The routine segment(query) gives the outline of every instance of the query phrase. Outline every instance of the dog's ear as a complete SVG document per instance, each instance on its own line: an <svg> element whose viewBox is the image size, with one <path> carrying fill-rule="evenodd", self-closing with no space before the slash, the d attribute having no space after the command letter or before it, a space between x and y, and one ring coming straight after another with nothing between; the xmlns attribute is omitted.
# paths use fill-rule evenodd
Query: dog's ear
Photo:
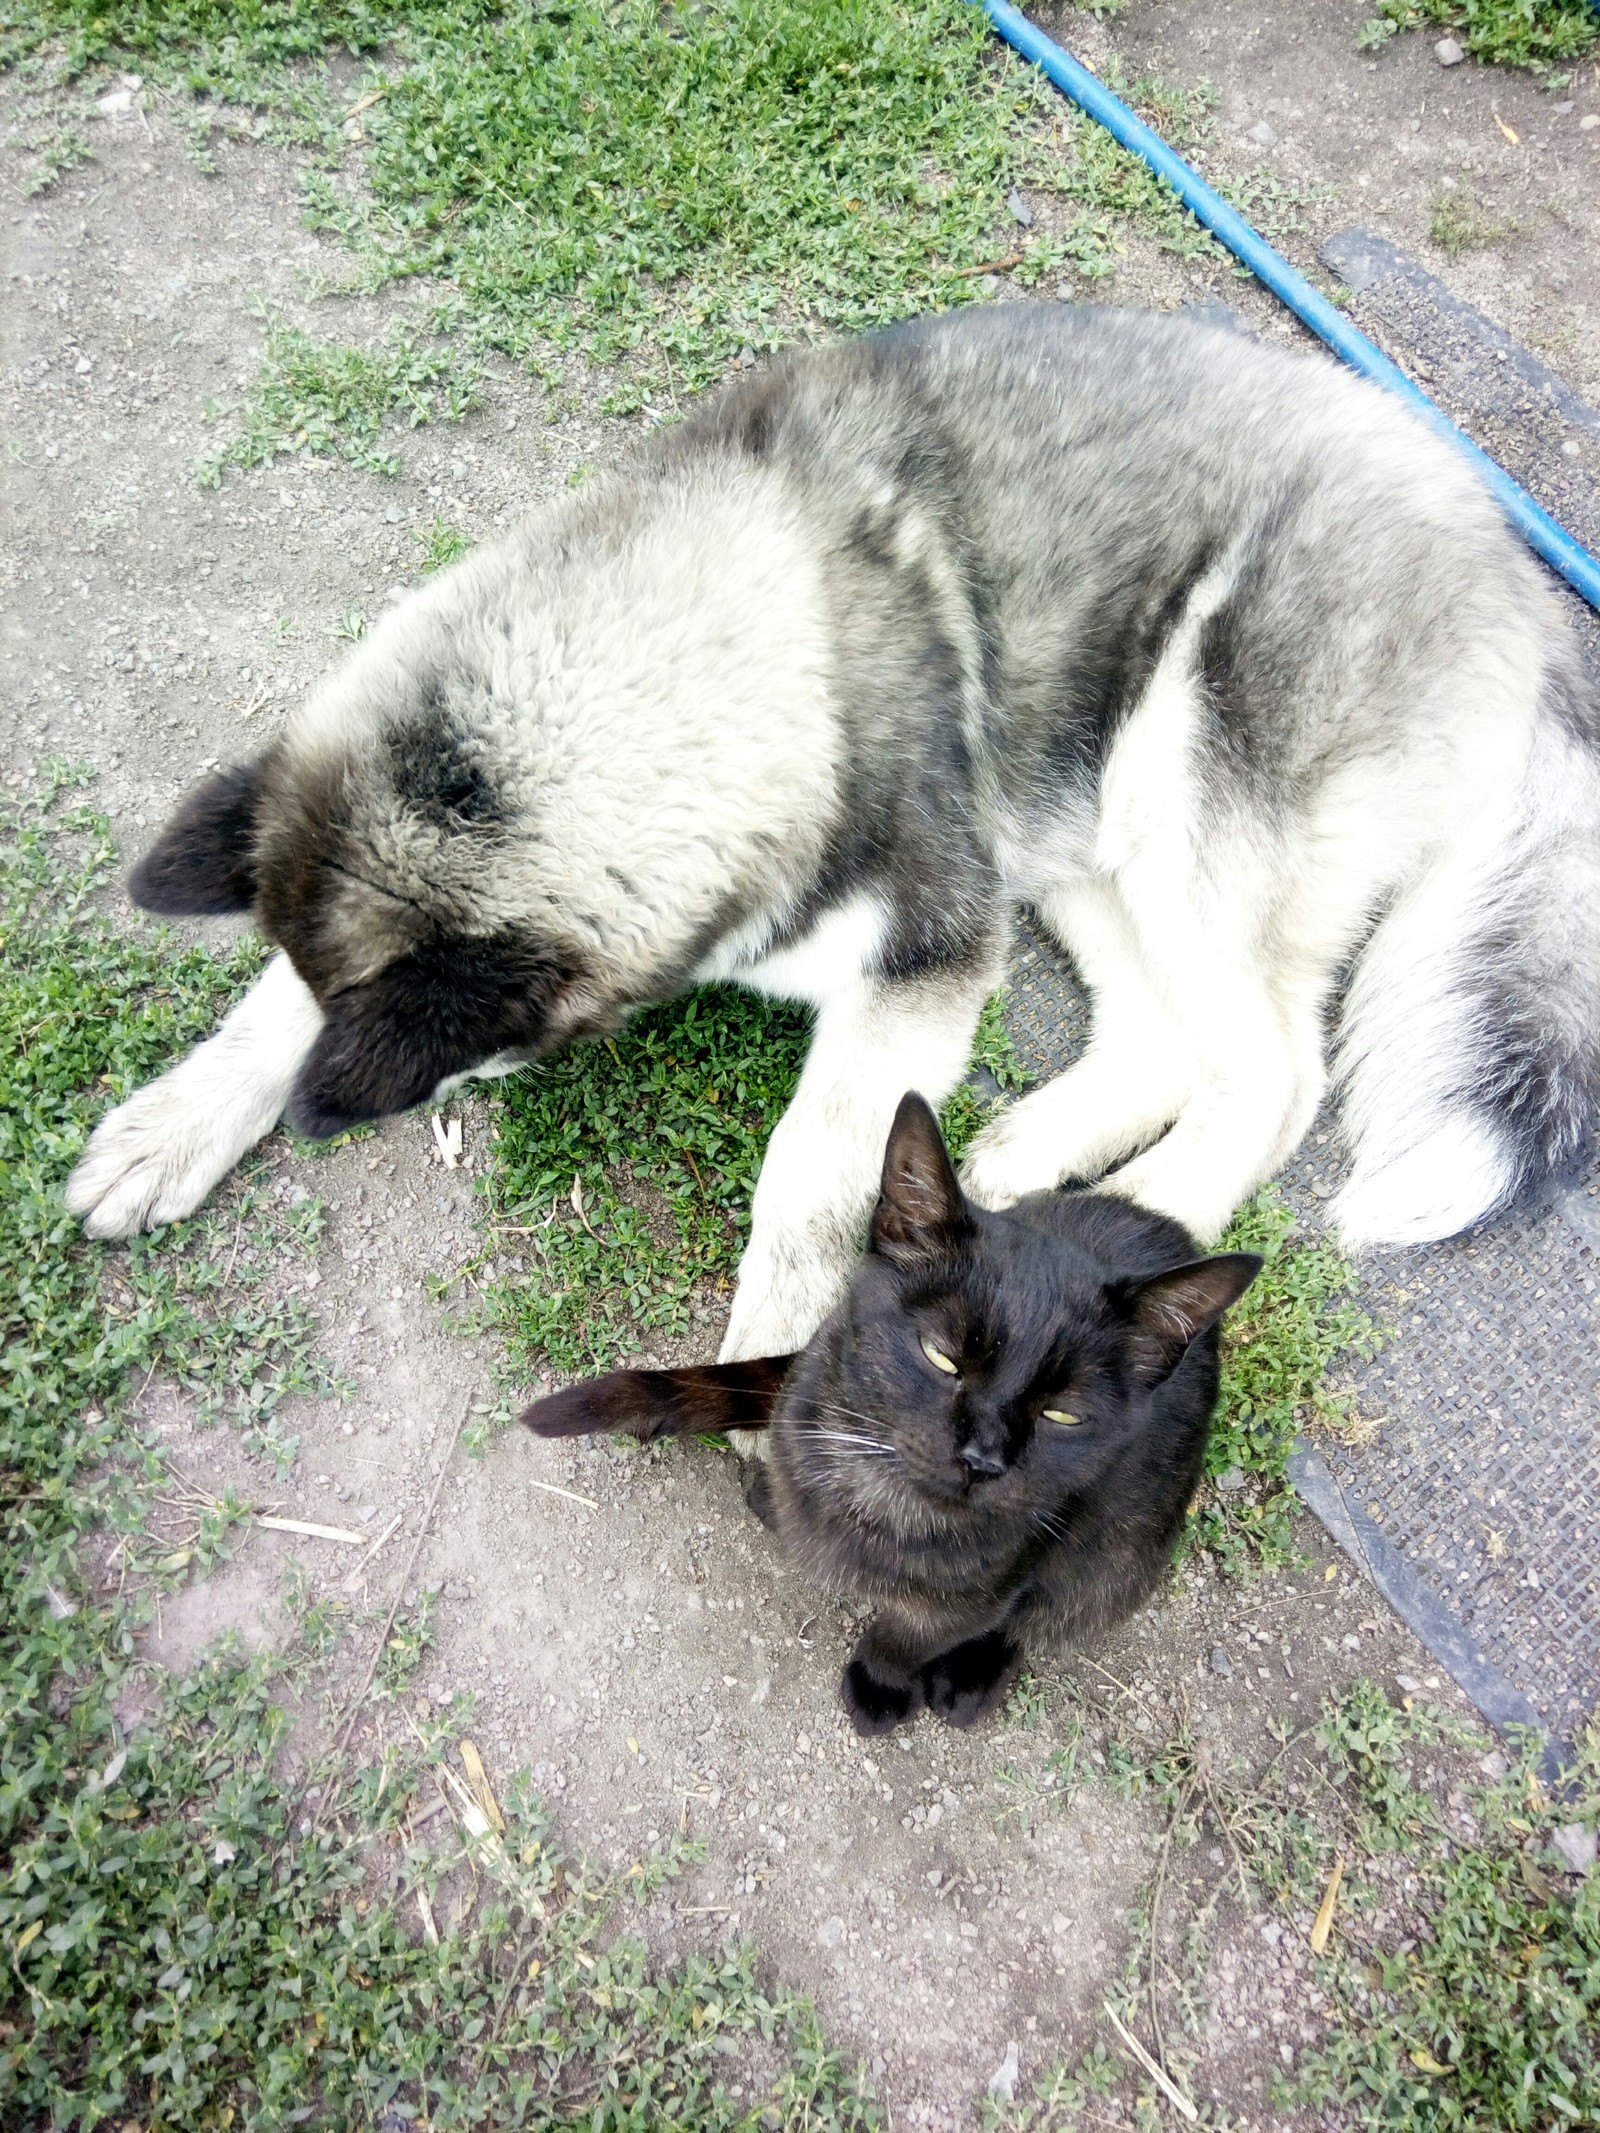
<svg viewBox="0 0 1600 2133"><path fill-rule="evenodd" d="M618 1371L567 1388L530 1405L520 1418L535 1434L551 1438L601 1432L620 1432L646 1443L660 1437L766 1428L793 1356L781 1356L721 1365L663 1370Z"/></svg>
<svg viewBox="0 0 1600 2133"><path fill-rule="evenodd" d="M968 1220L965 1202L933 1111L922 1096L913 1090L902 1097L888 1138L879 1195L871 1220L870 1245L875 1252L901 1266L940 1256L958 1240Z"/></svg>
<svg viewBox="0 0 1600 2133"><path fill-rule="evenodd" d="M1232 1253L1200 1259L1159 1274L1130 1290L1124 1298L1130 1319L1126 1348L1135 1379L1148 1389L1162 1382L1173 1371L1194 1340L1211 1327L1244 1292L1260 1271L1264 1260L1252 1253Z"/></svg>
<svg viewBox="0 0 1600 2133"><path fill-rule="evenodd" d="M212 774L190 793L128 877L130 898L144 910L170 917L230 914L250 909L256 895L255 817L263 767L258 763Z"/></svg>
<svg viewBox="0 0 1600 2133"><path fill-rule="evenodd" d="M551 1007L568 975L556 962L513 933L420 942L373 975L324 1001L324 1023L290 1098L287 1115L294 1129L310 1138L325 1139L364 1121L404 1111L423 1101L449 1076L470 1070L506 1050L538 1050L546 1030Z"/></svg>

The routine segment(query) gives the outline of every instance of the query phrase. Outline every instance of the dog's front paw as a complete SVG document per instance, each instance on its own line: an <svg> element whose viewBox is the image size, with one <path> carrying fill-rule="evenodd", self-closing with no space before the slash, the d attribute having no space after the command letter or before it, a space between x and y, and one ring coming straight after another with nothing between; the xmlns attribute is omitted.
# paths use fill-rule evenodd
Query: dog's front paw
<svg viewBox="0 0 1600 2133"><path fill-rule="evenodd" d="M961 1183L968 1197L984 1208L1007 1208L1026 1195L1055 1183L1049 1151L1041 1148L1029 1125L1029 1116L1021 1105L1013 1105L996 1118L974 1139L961 1169Z"/></svg>
<svg viewBox="0 0 1600 2133"><path fill-rule="evenodd" d="M918 1676L886 1662L881 1655L868 1653L865 1639L844 1669L840 1693L847 1714L858 1735L871 1736L884 1734L913 1718L923 1705L923 1688Z"/></svg>
<svg viewBox="0 0 1600 2133"><path fill-rule="evenodd" d="M142 1088L102 1119L67 1184L64 1197L69 1213L82 1217L87 1234L98 1239L124 1237L190 1215L244 1150L215 1109L197 1104L174 1072Z"/></svg>
<svg viewBox="0 0 1600 2133"><path fill-rule="evenodd" d="M997 1708L1009 1689L1021 1659L1020 1649L1005 1632L997 1630L970 1640L938 1656L923 1669L922 1686L929 1710L948 1724L963 1729L976 1724Z"/></svg>

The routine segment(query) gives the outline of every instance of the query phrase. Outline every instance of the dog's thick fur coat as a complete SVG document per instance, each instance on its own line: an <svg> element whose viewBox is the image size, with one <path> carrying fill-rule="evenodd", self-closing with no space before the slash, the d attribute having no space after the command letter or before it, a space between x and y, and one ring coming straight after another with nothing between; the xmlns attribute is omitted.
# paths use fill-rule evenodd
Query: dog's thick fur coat
<svg viewBox="0 0 1600 2133"><path fill-rule="evenodd" d="M1069 949L1094 996L1095 1036L1083 1061L1000 1116L970 1154L968 1189L992 1206L1064 1179L1098 1180L1209 1238L1300 1140L1326 1085L1324 1021L1338 976L1354 963L1334 1056L1355 1165L1334 1212L1347 1241L1414 1241L1451 1234L1577 1158L1600 1101L1600 721L1549 591L1466 464L1401 406L1319 358L1288 355L1181 318L1062 306L969 311L795 358L701 406L607 478L472 555L399 606L321 687L258 762L200 787L134 874L138 900L171 914L248 908L284 954L206 1046L104 1120L68 1189L92 1233L116 1235L187 1212L281 1111L313 1134L420 1102L453 1075L528 1057L702 978L728 978L815 1003L818 1026L799 1091L768 1149L725 1355L793 1350L833 1304L857 1250L889 1121L908 1086L939 1100L962 1072L978 1011L1002 971L1014 907L1029 901Z"/></svg>

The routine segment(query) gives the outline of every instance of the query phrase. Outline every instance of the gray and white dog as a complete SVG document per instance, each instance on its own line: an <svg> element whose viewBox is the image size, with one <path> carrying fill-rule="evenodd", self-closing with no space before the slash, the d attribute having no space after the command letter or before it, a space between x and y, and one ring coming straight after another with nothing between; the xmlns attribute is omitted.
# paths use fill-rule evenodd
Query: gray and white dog
<svg viewBox="0 0 1600 2133"><path fill-rule="evenodd" d="M1453 1234L1578 1157L1600 1101L1600 719L1545 583L1466 464L1401 406L1340 370L1180 318L1061 306L973 310L794 358L702 405L608 477L477 552L394 609L255 762L199 786L135 872L135 898L169 915L248 910L279 954L211 1041L106 1117L69 1184L69 1205L102 1237L185 1215L283 1112L313 1136L422 1102L454 1077L528 1059L700 980L729 979L814 1004L817 1026L797 1096L770 1141L724 1355L792 1351L833 1304L854 1256L895 1106L910 1086L939 1101L956 1082L1024 900L1065 944L1094 995L1094 1037L1082 1061L1002 1114L969 1157L968 1187L991 1205L1061 1180L1098 1180L1210 1238L1302 1137L1326 1087L1325 1022L1337 978L1353 967L1335 1046L1354 1170L1334 1209L1346 1241L1416 1241Z"/></svg>

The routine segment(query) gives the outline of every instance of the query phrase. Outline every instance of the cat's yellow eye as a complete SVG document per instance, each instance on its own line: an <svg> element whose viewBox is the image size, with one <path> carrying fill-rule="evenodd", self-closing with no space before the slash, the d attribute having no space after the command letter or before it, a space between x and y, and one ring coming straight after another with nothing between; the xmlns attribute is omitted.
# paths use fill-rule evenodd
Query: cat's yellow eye
<svg viewBox="0 0 1600 2133"><path fill-rule="evenodd" d="M1042 1411L1042 1418L1051 1422L1065 1426L1078 1426L1081 1422L1081 1416L1063 1409L1047 1409Z"/></svg>
<svg viewBox="0 0 1600 2133"><path fill-rule="evenodd" d="M923 1352L927 1358L937 1369L947 1374L958 1374L958 1364L928 1337L922 1336L920 1344Z"/></svg>

